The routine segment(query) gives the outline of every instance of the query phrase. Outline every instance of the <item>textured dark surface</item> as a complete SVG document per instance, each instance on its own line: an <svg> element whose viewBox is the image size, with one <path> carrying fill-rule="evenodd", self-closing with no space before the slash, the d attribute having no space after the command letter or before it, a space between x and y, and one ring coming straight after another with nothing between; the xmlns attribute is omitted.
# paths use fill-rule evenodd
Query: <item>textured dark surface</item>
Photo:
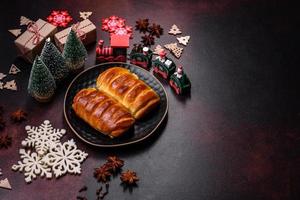
<svg viewBox="0 0 300 200"><path fill-rule="evenodd" d="M5 106L6 129L1 134L9 134L13 136L13 145L8 150L0 149L0 166L3 172L1 178L8 177L13 187L12 191L0 190L0 199L8 200L39 199L76 199L77 191L84 185L88 186L88 199L95 199L95 190L100 186L93 177L93 169L104 163L104 158L109 154L116 154L125 160L124 169L134 169L140 178L138 186L131 191L123 190L118 177L112 179L107 199L166 200L181 199L196 200L200 199L211 200L247 200L260 199L267 200L290 199L300 199L300 133L299 63L299 9L289 1L255 0L149 1L45 1L13 1L1 2L0 53L1 57L0 72L7 72L13 61L23 72L15 76L9 76L7 80L15 78L19 88L18 92L0 90L0 103ZM26 94L30 66L17 58L13 42L14 37L6 30L19 27L19 16L23 15L33 19L46 18L52 9L68 9L74 18L78 20L78 11L90 10L94 12L90 19L96 24L99 38L104 38L108 42L108 34L100 31L100 19L114 14L125 17L128 23L134 25L135 20L146 17L159 24L165 29L165 33L160 39L156 40L157 44L164 44L175 41L175 37L165 34L174 23L183 29L183 35L190 35L191 39L180 60L175 62L183 65L191 80L192 85L191 96L187 98L176 97L166 84L170 105L167 123L160 129L161 133L144 143L124 148L112 149L103 149L91 147L80 140L71 132L63 118L63 99L69 80L59 88L54 100L47 104L39 104ZM48 118L56 128L67 128L68 133L64 136L63 141L73 137L79 147L89 153L89 157L82 165L82 174L78 176L67 175L58 179L47 180L39 179L28 185L24 181L23 175L10 170L11 166L19 160L18 151L26 134L24 128L26 124L38 125ZM9 120L9 113L19 108L24 108L29 114L28 121L19 125L13 125ZM95 61L94 47L89 48L89 57L85 67L93 66ZM141 34L135 33L132 43L140 40Z"/></svg>
<svg viewBox="0 0 300 200"><path fill-rule="evenodd" d="M66 93L64 104L64 114L67 122L78 136L84 141L92 145L100 147L113 147L129 145L142 141L148 138L153 134L157 128L167 121L166 118L168 107L168 102L167 95L160 81L147 71L135 65L122 63L106 63L91 67L78 75L71 83ZM160 105L140 120L137 120L132 128L130 129L120 137L112 139L105 135L101 134L77 116L72 107L73 100L75 96L81 89L88 88L95 88L97 77L103 72L112 67L122 67L127 69L138 76L140 80L141 80L148 84L160 97Z"/></svg>

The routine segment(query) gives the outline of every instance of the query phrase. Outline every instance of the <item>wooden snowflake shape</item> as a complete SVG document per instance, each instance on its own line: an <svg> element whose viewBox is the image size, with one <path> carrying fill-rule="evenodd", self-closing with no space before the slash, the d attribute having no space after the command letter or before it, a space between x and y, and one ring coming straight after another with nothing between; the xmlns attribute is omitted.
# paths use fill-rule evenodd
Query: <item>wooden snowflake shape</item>
<svg viewBox="0 0 300 200"><path fill-rule="evenodd" d="M4 86L2 87L10 90L12 90L16 91L17 90L17 86L15 80L11 80L11 81L6 82Z"/></svg>
<svg viewBox="0 0 300 200"><path fill-rule="evenodd" d="M179 29L177 25L173 24L171 28L168 33L172 35L177 35L182 33L180 29Z"/></svg>
<svg viewBox="0 0 300 200"><path fill-rule="evenodd" d="M16 74L22 71L16 66L17 65L12 64L9 71L9 74Z"/></svg>
<svg viewBox="0 0 300 200"><path fill-rule="evenodd" d="M81 174L81 169L80 164L87 158L88 154L78 149L73 139L72 139L62 144L61 143L53 144L52 144L49 150L49 153L44 156L42 160L44 163L51 167L52 170L55 177L59 177L67 173L77 174Z"/></svg>
<svg viewBox="0 0 300 200"><path fill-rule="evenodd" d="M181 44L185 45L185 47L188 43L190 38L190 36L185 36L177 38L178 42Z"/></svg>
<svg viewBox="0 0 300 200"><path fill-rule="evenodd" d="M84 19L84 20L89 18L92 14L93 13L88 11L84 12L81 12L80 10L79 15L80 13L80 18Z"/></svg>
<svg viewBox="0 0 300 200"><path fill-rule="evenodd" d="M27 138L21 142L24 147L34 147L39 155L44 155L49 149L52 144L54 144L58 143L61 137L66 133L66 129L54 129L51 124L49 120L45 120L39 127L36 127L27 125L25 128L28 134Z"/></svg>
<svg viewBox="0 0 300 200"><path fill-rule="evenodd" d="M31 153L31 150L25 151L25 149L20 149L19 154L20 152L21 161L17 161L19 163L12 166L12 170L17 171L23 172L25 177L25 182L29 183L38 176L50 178L52 178L51 168L46 165L46 164L42 162L42 158L35 152Z"/></svg>
<svg viewBox="0 0 300 200"><path fill-rule="evenodd" d="M0 80L1 80L7 76L6 74L0 73Z"/></svg>
<svg viewBox="0 0 300 200"><path fill-rule="evenodd" d="M20 19L20 26L25 25L30 25L28 24L32 22L32 20L24 16L21 16Z"/></svg>

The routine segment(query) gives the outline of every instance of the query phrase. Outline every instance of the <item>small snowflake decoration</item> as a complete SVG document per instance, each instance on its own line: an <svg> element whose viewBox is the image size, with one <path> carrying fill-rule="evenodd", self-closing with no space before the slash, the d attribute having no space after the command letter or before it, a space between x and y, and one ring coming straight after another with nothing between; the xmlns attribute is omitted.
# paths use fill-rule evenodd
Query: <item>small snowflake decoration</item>
<svg viewBox="0 0 300 200"><path fill-rule="evenodd" d="M45 120L39 127L36 127L27 125L25 128L26 132L27 130L28 135L26 139L22 141L22 145L25 147L35 147L36 150L39 155L44 155L49 149L52 143L58 143L61 137L66 133L66 129L54 129L51 124L49 120Z"/></svg>
<svg viewBox="0 0 300 200"><path fill-rule="evenodd" d="M125 26L125 19L115 16L111 16L108 18L106 18L102 20L102 30L105 31L112 33L113 32L118 28L126 27Z"/></svg>
<svg viewBox="0 0 300 200"><path fill-rule="evenodd" d="M72 17L69 15L68 11L52 11L52 13L47 17L47 21L52 24L56 26L65 27L72 21Z"/></svg>
<svg viewBox="0 0 300 200"><path fill-rule="evenodd" d="M131 26L128 26L124 27L120 27L115 29L114 34L117 35L128 35L131 39L132 37L132 28Z"/></svg>
<svg viewBox="0 0 300 200"><path fill-rule="evenodd" d="M84 161L87 158L88 154L82 151L77 149L77 147L73 139L61 144L62 143L53 144L50 149L49 153L43 158L43 162L45 163L52 168L54 175L57 177L61 176L67 173L80 174L81 172L80 163Z"/></svg>
<svg viewBox="0 0 300 200"><path fill-rule="evenodd" d="M16 164L12 166L12 170L17 171L24 172L25 180L25 182L29 183L34 179L36 179L37 175L40 175L42 177L46 176L48 178L52 178L51 168L49 167L41 161L42 158L36 153L35 152L31 153L31 151L25 151L25 149L20 149L19 153L20 153L22 161L18 161L18 164Z"/></svg>

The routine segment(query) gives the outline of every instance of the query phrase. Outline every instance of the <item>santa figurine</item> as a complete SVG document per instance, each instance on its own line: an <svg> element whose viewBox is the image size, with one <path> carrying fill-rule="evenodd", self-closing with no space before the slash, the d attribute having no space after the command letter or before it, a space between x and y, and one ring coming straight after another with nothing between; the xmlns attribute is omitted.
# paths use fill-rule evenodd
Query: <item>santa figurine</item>
<svg viewBox="0 0 300 200"><path fill-rule="evenodd" d="M182 78L183 72L183 67L180 65L175 73L176 77L177 75L177 78L181 79L179 78Z"/></svg>
<svg viewBox="0 0 300 200"><path fill-rule="evenodd" d="M164 63L166 60L166 56L167 54L165 50L161 50L159 53L159 56L156 58L159 59L160 62Z"/></svg>

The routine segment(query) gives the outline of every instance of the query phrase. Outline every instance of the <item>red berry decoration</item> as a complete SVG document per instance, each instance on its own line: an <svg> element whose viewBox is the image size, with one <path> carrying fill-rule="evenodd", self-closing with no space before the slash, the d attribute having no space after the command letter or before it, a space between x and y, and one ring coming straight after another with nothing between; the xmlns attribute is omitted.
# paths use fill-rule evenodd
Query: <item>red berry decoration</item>
<svg viewBox="0 0 300 200"><path fill-rule="evenodd" d="M72 17L69 15L68 11L52 11L50 15L47 17L47 21L52 24L56 26L65 27L72 21Z"/></svg>
<svg viewBox="0 0 300 200"><path fill-rule="evenodd" d="M111 32L109 33L115 32L117 28L121 28L125 27L125 19L121 18L117 16L111 16L108 18L106 18L102 20L102 30L104 31Z"/></svg>

